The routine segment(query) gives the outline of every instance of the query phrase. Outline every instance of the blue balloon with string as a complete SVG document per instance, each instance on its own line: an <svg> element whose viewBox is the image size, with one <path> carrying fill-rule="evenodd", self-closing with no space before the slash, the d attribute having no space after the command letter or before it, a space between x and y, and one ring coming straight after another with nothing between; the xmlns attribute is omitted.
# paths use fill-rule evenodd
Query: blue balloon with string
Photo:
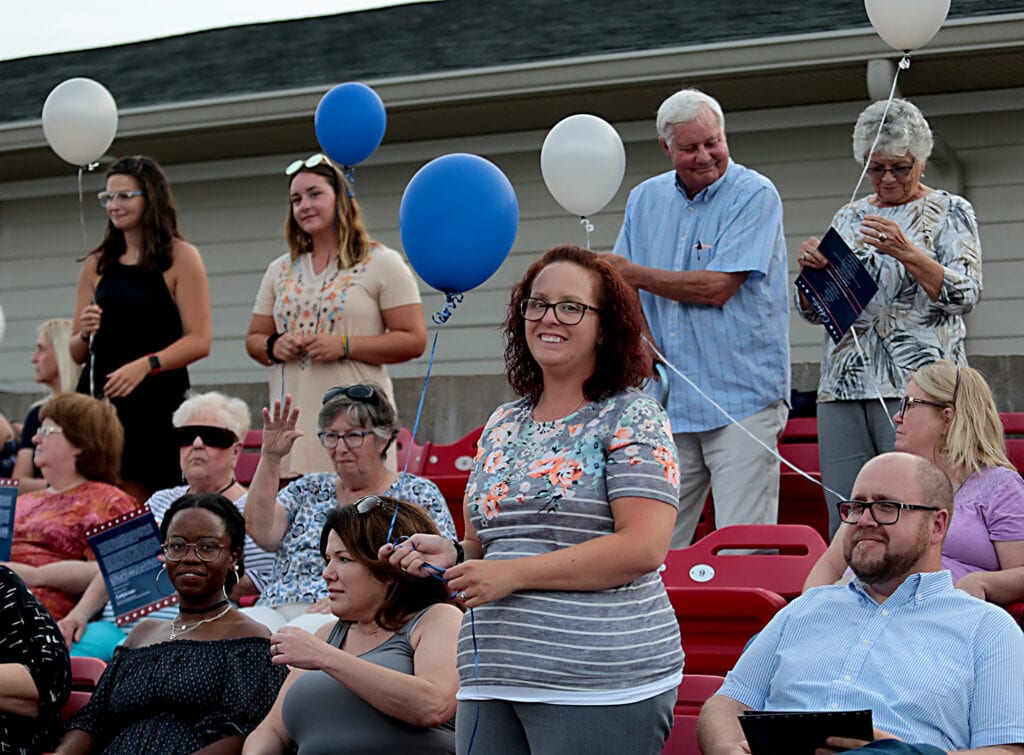
<svg viewBox="0 0 1024 755"><path fill-rule="evenodd" d="M372 88L360 83L349 82L335 86L322 97L315 111L314 125L317 138L323 152L336 163L343 166L353 166L363 161L375 151L383 139L386 127L386 112L382 100Z"/></svg>
<svg viewBox="0 0 1024 755"><path fill-rule="evenodd" d="M488 160L473 154L454 153L439 157L423 166L412 178L403 193L399 213L399 223L402 242L411 265L427 284L446 294L462 293L479 286L493 275L508 256L517 235L519 219L518 201L511 183L501 170Z"/></svg>

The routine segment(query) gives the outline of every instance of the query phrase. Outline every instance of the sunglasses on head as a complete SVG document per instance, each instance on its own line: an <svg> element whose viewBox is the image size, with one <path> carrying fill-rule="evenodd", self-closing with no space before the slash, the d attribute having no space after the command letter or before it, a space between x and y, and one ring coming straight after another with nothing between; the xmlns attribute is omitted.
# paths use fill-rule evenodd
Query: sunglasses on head
<svg viewBox="0 0 1024 755"><path fill-rule="evenodd" d="M188 425L175 428L175 434L179 447L191 446L194 442L196 437L199 437L205 446L224 449L232 447L238 440L234 432L226 428L204 425Z"/></svg>
<svg viewBox="0 0 1024 755"><path fill-rule="evenodd" d="M340 396L344 396L355 401L366 403L376 406L380 404L380 397L377 391L373 386L361 384L346 386L337 386L330 389L325 393L322 399L322 405Z"/></svg>
<svg viewBox="0 0 1024 755"><path fill-rule="evenodd" d="M285 172L285 176L291 176L298 172L304 168L311 169L323 163L332 164L327 156L321 153L317 153L304 160L300 159L293 162L286 167Z"/></svg>

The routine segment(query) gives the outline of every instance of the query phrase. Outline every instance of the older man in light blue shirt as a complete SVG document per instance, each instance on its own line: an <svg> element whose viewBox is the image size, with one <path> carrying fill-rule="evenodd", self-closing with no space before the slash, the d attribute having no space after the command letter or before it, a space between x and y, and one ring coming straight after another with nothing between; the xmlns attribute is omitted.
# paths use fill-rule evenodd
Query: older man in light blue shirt
<svg viewBox="0 0 1024 755"><path fill-rule="evenodd" d="M789 314L781 199L770 180L731 160L724 132L724 117L717 101L702 92L688 89L675 93L662 104L657 119L660 142L675 169L645 181L632 191L614 253L606 256L639 291L652 334L670 363L688 377L707 397L670 372L668 411L679 453L681 486L679 512L671 547L689 546L710 485L714 495L716 525L777 522L779 469L777 460L747 434L773 448L787 418L790 371L788 332Z"/></svg>
<svg viewBox="0 0 1024 755"><path fill-rule="evenodd" d="M895 737L915 744L902 752L932 752L928 746L952 752L1024 755L1024 636L1007 612L953 587L949 570L941 570L941 549L953 511L953 489L941 469L922 457L890 452L867 462L856 479L852 501L840 503L841 518L853 526L843 529L845 557L857 578L849 584L814 588L778 613L745 651L719 691L702 709L698 731L704 755L741 755L744 737L736 716L744 711L819 711L871 709L876 741ZM838 751L863 746L865 742L837 737L826 743Z"/></svg>

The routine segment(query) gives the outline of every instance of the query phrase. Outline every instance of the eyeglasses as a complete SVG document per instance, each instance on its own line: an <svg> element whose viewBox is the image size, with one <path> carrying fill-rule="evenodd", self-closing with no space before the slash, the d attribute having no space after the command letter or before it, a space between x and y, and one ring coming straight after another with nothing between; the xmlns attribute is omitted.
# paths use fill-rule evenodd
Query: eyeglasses
<svg viewBox="0 0 1024 755"><path fill-rule="evenodd" d="M102 207L106 208L115 200L120 203L126 202L135 197L143 195L143 191L139 190L134 191L102 192L97 193L97 198Z"/></svg>
<svg viewBox="0 0 1024 755"><path fill-rule="evenodd" d="M204 445L210 447L224 449L229 448L237 443L238 439L234 432L226 428L206 425L188 425L174 428L174 433L179 447L191 446L198 436Z"/></svg>
<svg viewBox="0 0 1024 755"><path fill-rule="evenodd" d="M361 384L346 386L337 386L330 389L325 393L322 399L322 405L340 396L344 396L353 400L377 406L381 403L380 396L378 392L373 386Z"/></svg>
<svg viewBox="0 0 1024 755"><path fill-rule="evenodd" d="M364 430L362 431L352 431L342 434L331 431L321 431L317 433L320 443L324 448L332 450L336 448L341 441L349 451L360 449L364 444L366 435L376 434L374 430Z"/></svg>
<svg viewBox="0 0 1024 755"><path fill-rule="evenodd" d="M381 497L374 495L369 495L361 498L353 504L360 515L364 515L379 506L383 507L385 502ZM385 543L391 543L391 540L397 518L398 510L398 504L394 505L388 532L385 539Z"/></svg>
<svg viewBox="0 0 1024 755"><path fill-rule="evenodd" d="M565 325L575 325L581 322L587 311L600 312L601 310L592 306L577 302L571 301L548 302L538 298L527 298L521 301L520 309L522 316L529 321L538 321L542 319L549 309L553 309L557 321Z"/></svg>
<svg viewBox="0 0 1024 755"><path fill-rule="evenodd" d="M313 168L325 162L329 165L333 165L327 156L321 153L315 153L305 160L300 159L293 162L286 167L285 172L285 176L291 176L298 172L303 168Z"/></svg>
<svg viewBox="0 0 1024 755"><path fill-rule="evenodd" d="M162 546L163 552L168 561L177 562L186 558L190 548L194 549L197 557L204 562L212 562L218 558L224 546L216 540L201 540L194 543L190 543L182 539L173 539L165 542Z"/></svg>
<svg viewBox="0 0 1024 755"><path fill-rule="evenodd" d="M886 167L879 165L873 165L867 169L867 174L873 179L881 179L886 173L890 173L898 180L905 180L914 168L916 164L912 163L909 165L898 165L890 167Z"/></svg>
<svg viewBox="0 0 1024 755"><path fill-rule="evenodd" d="M904 416L909 409L918 404L930 406L943 409L952 407L946 404L924 399L917 398L904 395L901 399L899 406L896 413L897 416Z"/></svg>
<svg viewBox="0 0 1024 755"><path fill-rule="evenodd" d="M884 500L870 502L854 500L840 501L837 505L840 518L843 522L853 524L858 523L866 510L870 510L873 520L880 525L893 525L899 520L902 510L917 510L940 511L938 507Z"/></svg>
<svg viewBox="0 0 1024 755"><path fill-rule="evenodd" d="M36 432L43 437L53 434L63 434L62 428L56 425L40 425Z"/></svg>

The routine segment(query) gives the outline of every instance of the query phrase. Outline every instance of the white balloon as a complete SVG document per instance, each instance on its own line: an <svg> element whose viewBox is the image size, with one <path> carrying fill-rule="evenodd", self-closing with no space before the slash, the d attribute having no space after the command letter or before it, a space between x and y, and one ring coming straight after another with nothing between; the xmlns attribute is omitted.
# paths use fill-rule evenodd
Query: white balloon
<svg viewBox="0 0 1024 755"><path fill-rule="evenodd" d="M114 98L103 85L91 79L79 77L64 81L51 91L44 102L42 113L42 123L44 134L52 150L65 161L77 166L87 165L99 159L111 145L117 129L118 115Z"/></svg>
<svg viewBox="0 0 1024 755"><path fill-rule="evenodd" d="M563 119L550 130L544 141L541 152L542 175L549 191L557 202L570 213L584 218L601 210L615 195L623 179L625 168L625 152L620 136L611 125L599 117L587 114L577 114Z"/></svg>
<svg viewBox="0 0 1024 755"><path fill-rule="evenodd" d="M950 6L950 0L864 0L868 17L879 36L888 44L898 50L906 52L919 48L932 39L944 22Z"/></svg>

